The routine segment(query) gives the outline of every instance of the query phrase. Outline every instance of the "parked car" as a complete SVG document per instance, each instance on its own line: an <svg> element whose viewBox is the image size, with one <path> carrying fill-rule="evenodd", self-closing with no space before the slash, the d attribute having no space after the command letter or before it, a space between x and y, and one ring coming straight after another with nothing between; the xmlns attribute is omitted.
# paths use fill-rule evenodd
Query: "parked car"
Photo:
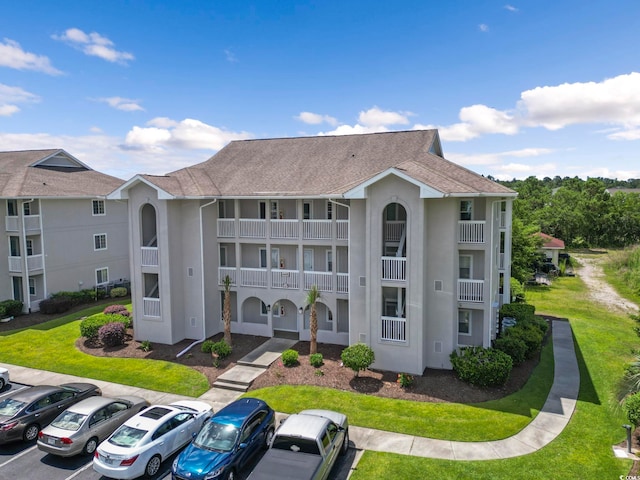
<svg viewBox="0 0 640 480"><path fill-rule="evenodd" d="M42 451L59 456L68 457L82 453L93 455L99 443L105 439L129 418L148 407L149 403L145 399L135 396L127 396L119 398L100 397L96 396L83 400L64 411L45 428L39 434L37 446Z"/></svg>
<svg viewBox="0 0 640 480"><path fill-rule="evenodd" d="M40 430L47 425L68 407L88 397L101 395L101 390L95 385L88 383L69 383L58 386L43 385L26 388L8 396L0 401L0 444L18 440L31 441L36 439Z"/></svg>
<svg viewBox="0 0 640 480"><path fill-rule="evenodd" d="M172 480L234 480L237 474L257 452L268 447L275 431L275 412L264 401L253 398L244 398L235 401L216 413L210 420L206 422L194 440L179 455L172 465Z"/></svg>
<svg viewBox="0 0 640 480"><path fill-rule="evenodd" d="M306 410L290 416L276 430L270 447L249 476L247 480L280 480L284 478L300 480L327 480L338 456L347 453L349 441L347 417L343 414L328 410Z"/></svg>
<svg viewBox="0 0 640 480"><path fill-rule="evenodd" d="M0 367L0 391L2 391L6 385L10 382L10 377L9 372L7 369Z"/></svg>
<svg viewBox="0 0 640 480"><path fill-rule="evenodd" d="M114 433L98 446L94 455L93 468L99 473L107 477L118 479L133 479L143 475L152 476L157 473L163 461L189 443L202 426L213 414L211 405L198 401L184 400L165 405L155 405L133 416L118 428Z"/></svg>

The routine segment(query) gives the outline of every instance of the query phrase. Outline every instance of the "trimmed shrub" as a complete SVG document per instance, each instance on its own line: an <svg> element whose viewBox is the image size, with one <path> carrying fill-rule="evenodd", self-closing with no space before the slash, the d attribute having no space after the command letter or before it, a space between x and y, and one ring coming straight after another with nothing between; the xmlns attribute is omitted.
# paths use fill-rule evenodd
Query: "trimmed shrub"
<svg viewBox="0 0 640 480"><path fill-rule="evenodd" d="M505 333L504 338L517 338L526 344L526 352L525 354L526 358L531 358L539 352L541 348L544 335L536 325L532 323L524 322L526 323L518 323L514 326L508 329Z"/></svg>
<svg viewBox="0 0 640 480"><path fill-rule="evenodd" d="M122 323L125 330L131 326L131 318L121 315L99 313L86 318L80 322L80 332L81 336L90 339L98 338L99 329L103 326L109 323Z"/></svg>
<svg viewBox="0 0 640 480"><path fill-rule="evenodd" d="M39 304L39 308L41 313L48 314L54 314L63 313L71 309L73 305L73 303L71 299L67 297L51 297L53 298L43 299Z"/></svg>
<svg viewBox="0 0 640 480"><path fill-rule="evenodd" d="M206 340L202 343L201 347L201 351L204 353L211 353L212 351L212 346L213 346L215 342L211 340Z"/></svg>
<svg viewBox="0 0 640 480"><path fill-rule="evenodd" d="M287 349L289 350L285 350L282 354L282 359L283 365L287 367L291 367L295 366L298 362L298 357L299 355L297 351L292 349Z"/></svg>
<svg viewBox="0 0 640 480"><path fill-rule="evenodd" d="M73 306L93 302L96 298L96 294L95 290L91 289L85 289L78 291L62 291L51 294L51 298L65 298L71 301Z"/></svg>
<svg viewBox="0 0 640 480"><path fill-rule="evenodd" d="M116 287L111 289L110 293L110 297L112 298L125 297L128 293L126 288L124 287Z"/></svg>
<svg viewBox="0 0 640 480"><path fill-rule="evenodd" d="M218 341L212 344L210 349L211 353L217 355L219 359L223 359L229 356L232 351L232 347L223 340Z"/></svg>
<svg viewBox="0 0 640 480"><path fill-rule="evenodd" d="M0 302L0 318L11 317L11 316L15 317L21 315L23 306L23 302L16 300L12 300L11 299Z"/></svg>
<svg viewBox="0 0 640 480"><path fill-rule="evenodd" d="M125 336L125 327L123 323L119 322L112 322L104 325L99 328L98 333L98 338L105 347L112 347L124 344Z"/></svg>
<svg viewBox="0 0 640 480"><path fill-rule="evenodd" d="M519 365L525 361L527 352L527 346L524 341L516 336L505 336L495 340L493 345L495 349L502 351L511 357L514 366Z"/></svg>
<svg viewBox="0 0 640 480"><path fill-rule="evenodd" d="M627 397L624 401L623 408L626 415L630 423L632 423L636 428L640 423L640 393L636 393Z"/></svg>
<svg viewBox="0 0 640 480"><path fill-rule="evenodd" d="M527 319L531 319L535 317L535 306L529 304L523 303L509 303L511 304L506 304L501 307L499 313L501 319L505 317L511 317L515 318L519 322L524 321Z"/></svg>
<svg viewBox="0 0 640 480"><path fill-rule="evenodd" d="M112 305L108 305L103 311L104 314L116 314L126 316L130 316L130 313L126 306L118 304L114 304Z"/></svg>
<svg viewBox="0 0 640 480"><path fill-rule="evenodd" d="M503 352L493 348L486 348L473 346L460 348L460 354L456 351L451 352L450 359L454 370L460 379L470 384L482 387L490 387L501 386L505 384L509 377L513 366L513 362L510 356Z"/></svg>
<svg viewBox="0 0 640 480"><path fill-rule="evenodd" d="M367 345L363 343L356 343L344 349L341 354L341 358L343 365L353 370L357 378L359 371L367 369L375 360L375 355L373 350Z"/></svg>
<svg viewBox="0 0 640 480"><path fill-rule="evenodd" d="M323 365L323 355L320 353L314 353L316 354L311 354L309 358L310 364L312 366L316 368L318 368Z"/></svg>

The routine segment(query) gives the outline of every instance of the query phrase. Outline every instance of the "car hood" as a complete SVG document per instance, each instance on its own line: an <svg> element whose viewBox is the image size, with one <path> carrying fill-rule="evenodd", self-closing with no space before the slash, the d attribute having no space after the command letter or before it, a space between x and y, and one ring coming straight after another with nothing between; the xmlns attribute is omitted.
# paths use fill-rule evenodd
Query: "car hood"
<svg viewBox="0 0 640 480"><path fill-rule="evenodd" d="M198 478L198 476L206 474L228 463L231 457L231 452L221 452L202 449L190 443L184 451L179 455L176 468L176 474L183 475L190 473L192 478Z"/></svg>

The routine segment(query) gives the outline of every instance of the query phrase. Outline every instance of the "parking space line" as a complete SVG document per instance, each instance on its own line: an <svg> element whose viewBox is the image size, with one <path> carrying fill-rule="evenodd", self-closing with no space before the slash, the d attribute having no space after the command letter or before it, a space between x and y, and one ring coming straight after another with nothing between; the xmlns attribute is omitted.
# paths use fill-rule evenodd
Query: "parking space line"
<svg viewBox="0 0 640 480"><path fill-rule="evenodd" d="M64 480L70 480L74 478L79 475L79 474L92 467L93 464L93 460L86 465L80 469L76 471L71 475L65 478L67 479Z"/></svg>
<svg viewBox="0 0 640 480"><path fill-rule="evenodd" d="M37 445L33 445L33 446L25 450L19 454L12 457L12 458L1 464L0 463L0 468L1 468L6 465L21 457L37 448Z"/></svg>

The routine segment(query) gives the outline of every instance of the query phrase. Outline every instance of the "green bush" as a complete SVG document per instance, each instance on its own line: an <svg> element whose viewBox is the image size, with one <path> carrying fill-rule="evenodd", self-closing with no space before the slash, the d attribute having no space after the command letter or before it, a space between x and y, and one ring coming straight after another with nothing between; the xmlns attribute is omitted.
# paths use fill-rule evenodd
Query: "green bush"
<svg viewBox="0 0 640 480"><path fill-rule="evenodd" d="M223 340L219 340L221 341L216 342L211 345L211 353L217 355L219 359L223 359L229 356L232 351L232 347Z"/></svg>
<svg viewBox="0 0 640 480"><path fill-rule="evenodd" d="M511 276L510 281L510 286L511 298L515 298L515 302L519 303L523 303L526 301L525 294L525 289L523 284L515 278Z"/></svg>
<svg viewBox="0 0 640 480"><path fill-rule="evenodd" d="M630 423L632 423L636 428L640 423L640 392L631 395L627 397L624 401L623 408L626 415Z"/></svg>
<svg viewBox="0 0 640 480"><path fill-rule="evenodd" d="M317 368L323 365L323 355L320 353L314 353L316 354L311 354L309 358L310 364L312 366L316 368Z"/></svg>
<svg viewBox="0 0 640 480"><path fill-rule="evenodd" d="M356 343L344 349L341 354L341 358L343 365L353 370L356 376L358 376L359 371L367 369L375 360L375 355L373 350L367 345L363 343Z"/></svg>
<svg viewBox="0 0 640 480"><path fill-rule="evenodd" d="M510 356L503 352L493 348L485 348L476 346L461 348L459 354L456 350L451 353L450 358L454 370L460 379L470 384L482 387L490 387L501 386L505 384L509 377L513 366L513 362Z"/></svg>
<svg viewBox="0 0 640 480"><path fill-rule="evenodd" d="M13 317L19 316L22 312L23 302L16 300L12 300L11 299L0 302L0 318Z"/></svg>
<svg viewBox="0 0 640 480"><path fill-rule="evenodd" d="M512 303L501 306L499 314L501 319L505 317L511 317L515 318L518 322L534 318L535 316L535 306L529 304L523 303Z"/></svg>
<svg viewBox="0 0 640 480"><path fill-rule="evenodd" d="M111 298L125 297L128 293L126 288L124 287L116 287L111 289L110 294Z"/></svg>
<svg viewBox="0 0 640 480"><path fill-rule="evenodd" d="M493 345L495 349L502 351L511 357L514 366L523 363L526 358L527 350L527 346L524 341L516 336L505 336L495 340Z"/></svg>
<svg viewBox="0 0 640 480"><path fill-rule="evenodd" d="M102 344L106 347L112 347L116 346L123 345L125 341L125 327L123 323L119 322L112 322L104 325L99 328L98 333L98 338Z"/></svg>
<svg viewBox="0 0 640 480"><path fill-rule="evenodd" d="M125 316L114 314L109 314L99 313L83 319L80 324L80 335L88 339L93 339L97 338L101 327L109 323L122 323L125 329L131 327L131 319Z"/></svg>
<svg viewBox="0 0 640 480"><path fill-rule="evenodd" d="M73 307L73 303L71 299L67 297L60 296L41 300L39 304L39 309L41 313L48 314L54 314L63 313L69 310Z"/></svg>
<svg viewBox="0 0 640 480"><path fill-rule="evenodd" d="M503 338L516 338L522 341L526 346L526 352L525 354L526 358L531 358L539 352L541 348L544 335L538 327L532 323L524 322L522 323L518 323L514 326L506 330Z"/></svg>
<svg viewBox="0 0 640 480"><path fill-rule="evenodd" d="M292 349L287 349L289 350L285 350L282 354L282 359L283 365L287 367L291 367L295 366L298 362L298 357L299 355L297 351Z"/></svg>
<svg viewBox="0 0 640 480"><path fill-rule="evenodd" d="M71 301L73 306L93 302L96 298L96 294L95 290L91 289L85 289L78 291L62 291L51 294L51 298L55 299L59 298L63 298Z"/></svg>
<svg viewBox="0 0 640 480"><path fill-rule="evenodd" d="M206 340L202 343L201 347L201 351L204 353L210 353L212 352L212 348L215 342L211 340Z"/></svg>

